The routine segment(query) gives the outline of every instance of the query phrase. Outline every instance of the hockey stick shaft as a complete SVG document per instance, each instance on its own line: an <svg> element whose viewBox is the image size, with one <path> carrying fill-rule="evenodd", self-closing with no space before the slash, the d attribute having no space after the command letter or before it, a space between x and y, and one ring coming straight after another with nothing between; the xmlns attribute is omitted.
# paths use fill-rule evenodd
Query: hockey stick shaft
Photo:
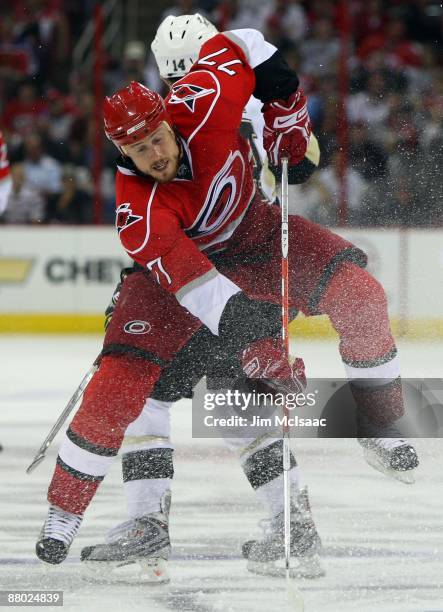
<svg viewBox="0 0 443 612"><path fill-rule="evenodd" d="M52 442L83 394L93 376L98 368L100 355L94 362L82 380L64 409L53 426L37 452L33 460L26 470L29 475L43 460L45 457L46 452Z"/></svg>
<svg viewBox="0 0 443 612"><path fill-rule="evenodd" d="M289 203L288 184L288 159L283 157L282 162L281 191L281 253L282 257L281 262L282 288L282 337L285 354L287 359L289 359L289 334L288 330L289 320L289 280L288 257L289 238L288 221L288 207ZM284 531L285 565L287 577L289 577L290 563L290 453L290 433L288 421L289 417L288 409L285 402L283 413L284 417L283 434L283 474L284 496Z"/></svg>

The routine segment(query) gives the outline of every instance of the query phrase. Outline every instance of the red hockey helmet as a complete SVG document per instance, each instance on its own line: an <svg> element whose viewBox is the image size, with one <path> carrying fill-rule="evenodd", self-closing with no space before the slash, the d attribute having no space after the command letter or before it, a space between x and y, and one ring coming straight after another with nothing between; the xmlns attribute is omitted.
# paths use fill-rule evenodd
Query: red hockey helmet
<svg viewBox="0 0 443 612"><path fill-rule="evenodd" d="M157 93L136 82L132 81L128 86L118 91L110 97L106 97L103 105L104 125L106 136L118 147L136 142L159 127L160 123L165 120L171 126L171 121L166 109L164 99Z"/></svg>

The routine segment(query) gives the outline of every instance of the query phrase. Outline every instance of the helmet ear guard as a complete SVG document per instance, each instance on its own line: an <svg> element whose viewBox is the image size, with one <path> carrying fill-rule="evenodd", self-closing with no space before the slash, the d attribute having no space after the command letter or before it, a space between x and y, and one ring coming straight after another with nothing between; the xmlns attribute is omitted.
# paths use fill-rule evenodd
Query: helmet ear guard
<svg viewBox="0 0 443 612"><path fill-rule="evenodd" d="M156 129L164 120L170 127L172 123L163 99L158 93L147 88L139 83L133 81L126 87L121 89L111 96L106 98L103 105L104 127L106 135L119 149L124 145L131 144L138 141Z"/></svg>
<svg viewBox="0 0 443 612"><path fill-rule="evenodd" d="M158 29L151 46L161 77L166 79L183 77L190 69L197 59L200 49L204 42L216 35L218 31L213 24L200 14L196 13L192 15L182 15L177 17L170 15L163 20Z"/></svg>

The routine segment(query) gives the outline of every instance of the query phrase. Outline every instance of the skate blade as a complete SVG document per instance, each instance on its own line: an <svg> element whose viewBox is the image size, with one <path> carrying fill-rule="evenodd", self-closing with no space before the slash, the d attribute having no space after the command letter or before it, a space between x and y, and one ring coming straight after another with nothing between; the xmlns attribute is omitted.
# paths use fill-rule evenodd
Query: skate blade
<svg viewBox="0 0 443 612"><path fill-rule="evenodd" d="M326 572L320 563L319 556L315 555L304 559L297 558L296 565L290 568L290 578L303 578L312 579L324 576ZM273 577L286 577L286 569L283 565L277 565L276 562L260 562L248 560L247 566L247 570L255 574Z"/></svg>
<svg viewBox="0 0 443 612"><path fill-rule="evenodd" d="M371 467L389 477L405 484L415 484L415 469L403 471L394 470L385 466L370 449L364 449L364 457L366 461Z"/></svg>
<svg viewBox="0 0 443 612"><path fill-rule="evenodd" d="M81 564L84 569L83 573L84 577L99 582L122 582L130 584L147 584L151 585L164 584L168 583L170 579L167 566L167 562L163 559L138 559L130 562L112 561L83 561Z"/></svg>

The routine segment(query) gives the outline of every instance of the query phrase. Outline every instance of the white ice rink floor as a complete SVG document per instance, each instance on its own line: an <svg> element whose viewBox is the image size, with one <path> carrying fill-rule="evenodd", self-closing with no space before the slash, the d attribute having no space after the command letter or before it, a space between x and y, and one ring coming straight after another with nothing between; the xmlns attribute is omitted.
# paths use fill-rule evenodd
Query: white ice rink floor
<svg viewBox="0 0 443 612"><path fill-rule="evenodd" d="M290 610L283 579L258 577L248 573L239 552L242 541L258 535L257 522L263 516L236 459L219 440L192 440L191 434L190 402L178 402L173 409L173 439L176 448L171 531L174 554L170 564L171 584L153 587L141 584L94 583L83 576L78 556L82 546L100 541L109 527L126 517L118 460L90 507L67 561L56 567L45 566L34 557L34 545L46 512L45 492L51 476L60 436L41 466L29 476L24 473L27 465L99 350L101 337L40 337L0 336L0 441L5 447L0 456L0 590L64 590L64 610L94 611L265 612ZM324 544L323 563L328 574L317 580L297 580L297 585L303 595L306 612L443 612L443 440L416 440L421 462L415 486L399 484L372 470L363 460L360 447L354 440L303 439L292 443L305 485L309 485L314 516ZM443 351L440 344L398 343L405 376L442 377ZM300 343L297 352L304 357L309 375L330 377L343 375L335 343Z"/></svg>

